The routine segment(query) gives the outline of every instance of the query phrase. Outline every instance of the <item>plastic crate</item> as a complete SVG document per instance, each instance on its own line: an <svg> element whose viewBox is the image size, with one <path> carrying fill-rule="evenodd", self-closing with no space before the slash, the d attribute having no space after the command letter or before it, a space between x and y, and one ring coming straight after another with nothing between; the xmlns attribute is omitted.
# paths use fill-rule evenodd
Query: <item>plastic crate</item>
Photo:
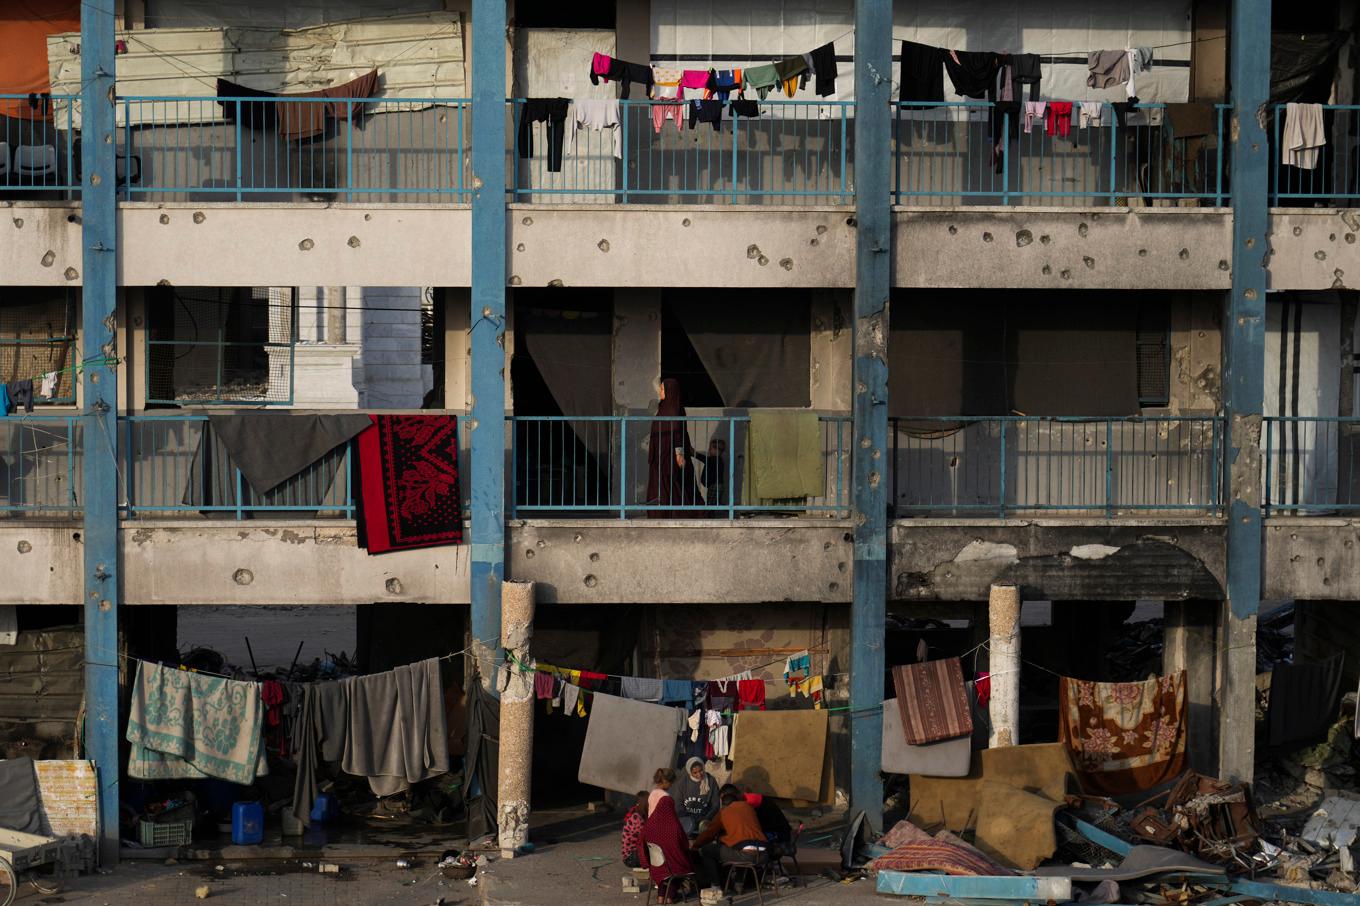
<svg viewBox="0 0 1360 906"><path fill-rule="evenodd" d="M139 841L142 846L150 847L186 845L192 841L192 828L195 820L191 817L187 819L155 822L143 820L139 823Z"/></svg>

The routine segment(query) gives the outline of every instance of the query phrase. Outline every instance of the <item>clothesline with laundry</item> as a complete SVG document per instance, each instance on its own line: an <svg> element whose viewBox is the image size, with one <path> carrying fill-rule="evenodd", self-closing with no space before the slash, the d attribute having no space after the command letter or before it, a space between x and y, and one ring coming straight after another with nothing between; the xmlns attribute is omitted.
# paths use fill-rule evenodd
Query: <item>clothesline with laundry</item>
<svg viewBox="0 0 1360 906"><path fill-rule="evenodd" d="M0 417L5 417L23 407L25 414L32 414L37 396L51 400L55 397L60 375L68 373L74 374L89 368L115 366L122 360L117 357L104 357L76 362L68 366L25 378L11 380L0 384Z"/></svg>

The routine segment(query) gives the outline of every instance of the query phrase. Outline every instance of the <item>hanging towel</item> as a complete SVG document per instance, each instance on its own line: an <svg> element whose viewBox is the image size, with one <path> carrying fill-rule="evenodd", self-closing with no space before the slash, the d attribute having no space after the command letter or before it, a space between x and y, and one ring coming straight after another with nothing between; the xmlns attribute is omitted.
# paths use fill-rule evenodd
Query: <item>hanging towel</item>
<svg viewBox="0 0 1360 906"><path fill-rule="evenodd" d="M811 51L809 55L812 70L815 76L815 89L818 96L827 97L835 92L835 81L838 74L834 43L829 42Z"/></svg>
<svg viewBox="0 0 1360 906"><path fill-rule="evenodd" d="M361 545L371 554L460 543L462 539L462 521L458 463L457 416L442 415L370 415L373 425L358 436L361 489L356 517Z"/></svg>
<svg viewBox="0 0 1360 906"><path fill-rule="evenodd" d="M1083 790L1092 795L1115 796L1149 789L1179 775L1185 765L1185 671L1133 683L1092 682L1063 677L1059 681L1059 740L1066 746Z"/></svg>
<svg viewBox="0 0 1360 906"><path fill-rule="evenodd" d="M920 663L895 666L892 671L895 690L906 742L912 745L920 745L971 734L973 721L958 657Z"/></svg>
<svg viewBox="0 0 1360 906"><path fill-rule="evenodd" d="M40 395L49 400L56 397L58 378L58 372L48 372L42 375L40 385Z"/></svg>
<svg viewBox="0 0 1360 906"><path fill-rule="evenodd" d="M824 468L821 457L822 452L820 420L816 412L804 410L765 410L751 410L747 443L745 491L748 500L787 500L821 496L824 488Z"/></svg>
<svg viewBox="0 0 1360 906"><path fill-rule="evenodd" d="M688 705L692 702L691 691L691 682L687 680L664 679L661 700L663 704L683 704Z"/></svg>
<svg viewBox="0 0 1360 906"><path fill-rule="evenodd" d="M899 102L942 102L944 98L944 51L940 48L903 40L901 47L901 72L899 94Z"/></svg>
<svg viewBox="0 0 1360 906"><path fill-rule="evenodd" d="M815 709L821 708L824 684L822 675L813 675L790 684L790 696L794 697L801 693L811 698Z"/></svg>
<svg viewBox="0 0 1360 906"><path fill-rule="evenodd" d="M682 81L684 74L683 70L657 67L653 66L652 71L652 76L654 83L652 96L654 100L683 99Z"/></svg>
<svg viewBox="0 0 1360 906"><path fill-rule="evenodd" d="M263 743L263 707L258 683L237 681L169 668L146 662L138 662L130 704L125 738L131 743L128 766L129 776L143 780L217 778L246 785L267 772Z"/></svg>
<svg viewBox="0 0 1360 906"><path fill-rule="evenodd" d="M371 789L378 796L389 796L406 789L412 784L449 771L447 732L439 660L434 658L381 673L352 678L350 690L350 721L348 738L341 765L344 772L368 778Z"/></svg>
<svg viewBox="0 0 1360 906"><path fill-rule="evenodd" d="M1266 719L1271 747L1315 741L1325 735L1336 719L1343 678L1344 655L1339 653L1320 663L1278 664L1272 669L1269 702Z"/></svg>
<svg viewBox="0 0 1360 906"><path fill-rule="evenodd" d="M1089 88L1103 89L1114 85L1128 83L1130 76L1130 66L1127 50L1099 50L1088 52L1088 71L1087 84Z"/></svg>
<svg viewBox="0 0 1360 906"><path fill-rule="evenodd" d="M999 56L992 52L976 52L949 50L943 54L944 65L953 85L956 94L966 97L981 99L994 93L996 76L999 65Z"/></svg>
<svg viewBox="0 0 1360 906"><path fill-rule="evenodd" d="M766 690L764 680L752 679L738 680L738 710L765 710Z"/></svg>
<svg viewBox="0 0 1360 906"><path fill-rule="evenodd" d="M662 701L663 687L662 680L658 679L626 676L621 678L621 685L622 697L641 701L658 702Z"/></svg>
<svg viewBox="0 0 1360 906"><path fill-rule="evenodd" d="M1284 150L1283 163L1299 168L1311 170L1317 168L1321 149L1326 145L1323 112L1321 104L1297 103L1291 102L1287 104L1281 140Z"/></svg>
<svg viewBox="0 0 1360 906"><path fill-rule="evenodd" d="M286 412L245 411L238 413L208 413L208 422L213 434L220 440L243 477L257 494L265 494L323 458L326 454L353 439L372 424L367 415L338 413L323 415L294 414Z"/></svg>
<svg viewBox="0 0 1360 906"><path fill-rule="evenodd" d="M575 113L571 123L573 153L575 153L578 132L584 127L598 132L608 130L612 132L612 145L614 158L622 159L623 141L620 116L620 102L616 99L585 98L573 101Z"/></svg>

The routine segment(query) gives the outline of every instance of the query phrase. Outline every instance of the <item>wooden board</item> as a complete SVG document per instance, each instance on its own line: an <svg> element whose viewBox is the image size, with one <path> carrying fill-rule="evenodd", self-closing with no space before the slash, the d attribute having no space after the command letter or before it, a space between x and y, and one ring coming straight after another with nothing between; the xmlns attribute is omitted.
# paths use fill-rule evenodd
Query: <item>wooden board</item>
<svg viewBox="0 0 1360 906"><path fill-rule="evenodd" d="M828 736L828 712L824 710L789 710L785 711L745 711L735 716L734 734L740 745L733 752L732 782L744 791L788 799L819 800L822 788Z"/></svg>

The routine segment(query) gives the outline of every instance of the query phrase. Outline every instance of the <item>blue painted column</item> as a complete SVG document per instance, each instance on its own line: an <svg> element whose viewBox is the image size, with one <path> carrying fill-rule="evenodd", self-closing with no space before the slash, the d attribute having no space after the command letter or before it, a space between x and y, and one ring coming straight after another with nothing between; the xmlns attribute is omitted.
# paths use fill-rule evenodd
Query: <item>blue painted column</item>
<svg viewBox="0 0 1360 906"><path fill-rule="evenodd" d="M1231 200L1233 208L1233 267L1223 335L1224 409L1228 427L1227 468L1228 482L1227 599L1219 634L1220 679L1219 710L1219 776L1232 780L1251 780L1254 760L1256 623L1262 588L1261 451L1261 418L1264 389L1264 326L1267 279L1269 150L1263 125L1269 89L1271 0L1234 0L1232 9L1230 75L1232 110L1231 141Z"/></svg>
<svg viewBox="0 0 1360 906"><path fill-rule="evenodd" d="M887 582L887 467L889 462L887 341L891 259L890 160L892 3L885 0L857 0L855 7L855 141L854 154L857 232L854 302L853 435L854 567L850 667L851 798L853 810L864 809L873 828L882 830L881 728L885 670L884 641Z"/></svg>
<svg viewBox="0 0 1360 906"><path fill-rule="evenodd" d="M505 505L505 340L507 266L506 231L506 0L473 0L471 17L473 74L472 114L471 379L472 407L468 427L471 450L471 559L470 576L471 628L479 670L494 695L490 677L499 653L501 586L504 573ZM483 647L478 642L494 642Z"/></svg>
<svg viewBox="0 0 1360 906"><path fill-rule="evenodd" d="M119 605L116 437L117 366L99 364L81 369L83 478L80 496L84 511L83 572L85 638L85 753L95 762L98 775L102 865L113 865L118 859L119 815L118 613ZM111 2L81 2L82 268L83 272L81 358L85 362L115 359L116 260L115 101L115 26Z"/></svg>

